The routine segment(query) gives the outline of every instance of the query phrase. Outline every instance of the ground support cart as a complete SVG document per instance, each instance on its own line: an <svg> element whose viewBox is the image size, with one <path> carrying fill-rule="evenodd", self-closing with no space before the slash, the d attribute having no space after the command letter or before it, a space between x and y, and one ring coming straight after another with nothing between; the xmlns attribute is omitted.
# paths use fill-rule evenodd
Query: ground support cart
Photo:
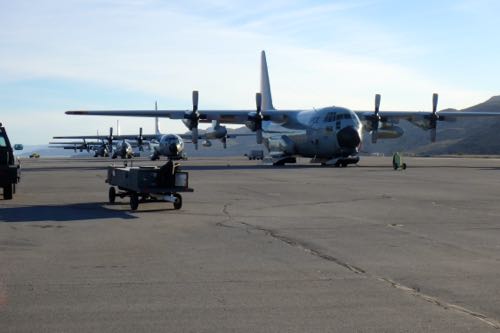
<svg viewBox="0 0 500 333"><path fill-rule="evenodd" d="M400 169L405 170L406 170L407 166L406 163L403 162L403 158L401 153L397 152L393 154L393 162L392 160L393 169L396 170Z"/></svg>
<svg viewBox="0 0 500 333"><path fill-rule="evenodd" d="M173 203L175 209L180 209L182 206L182 199L181 192L193 192L193 189L188 187L188 172L176 171L169 184L166 184L160 174L162 171L160 167L150 166L152 167L119 167L109 166L106 182L110 184L109 193L109 202L114 204L116 197L130 197L130 206L132 210L138 209L139 203L161 201Z"/></svg>

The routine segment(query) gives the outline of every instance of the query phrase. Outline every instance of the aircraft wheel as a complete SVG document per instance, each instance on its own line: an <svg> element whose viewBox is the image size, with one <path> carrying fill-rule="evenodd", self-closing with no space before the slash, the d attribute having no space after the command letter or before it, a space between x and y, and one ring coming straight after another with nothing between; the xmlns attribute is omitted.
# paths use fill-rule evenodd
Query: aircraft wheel
<svg viewBox="0 0 500 333"><path fill-rule="evenodd" d="M139 204L139 198L137 193L132 193L130 197L130 205L131 209L135 211L138 208Z"/></svg>
<svg viewBox="0 0 500 333"><path fill-rule="evenodd" d="M11 200L13 197L13 188L12 184L8 184L3 188L3 192L4 200Z"/></svg>
<svg viewBox="0 0 500 333"><path fill-rule="evenodd" d="M174 196L176 199L174 203L174 209L178 210L179 209L182 207L182 196L180 194L176 193L175 192Z"/></svg>
<svg viewBox="0 0 500 333"><path fill-rule="evenodd" d="M110 204L114 204L115 203L116 195L116 191L115 187L110 187L109 190L109 202Z"/></svg>

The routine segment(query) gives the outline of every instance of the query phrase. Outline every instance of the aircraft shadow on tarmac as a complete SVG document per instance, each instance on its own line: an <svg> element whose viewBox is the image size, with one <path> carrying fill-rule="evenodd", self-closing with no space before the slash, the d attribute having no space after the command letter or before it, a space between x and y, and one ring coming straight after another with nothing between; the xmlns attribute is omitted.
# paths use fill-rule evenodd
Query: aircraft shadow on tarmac
<svg viewBox="0 0 500 333"><path fill-rule="evenodd" d="M76 166L55 166L53 167L34 167L22 168L22 172L40 172L57 171L61 171L82 170L87 170L91 171L96 170L105 170L108 168L105 166L96 166L92 167Z"/></svg>
<svg viewBox="0 0 500 333"><path fill-rule="evenodd" d="M19 222L45 222L50 221L61 222L65 222L89 220L110 219L136 219L137 217L130 214L126 211L110 209L106 208L102 202L96 202L92 203L84 203L64 205L39 205L5 208L0 209L0 222L6 222L10 223Z"/></svg>
<svg viewBox="0 0 500 333"><path fill-rule="evenodd" d="M319 168L323 167L319 165L286 165L282 166L264 165L186 165L181 165L181 169L187 171L209 171L214 170L212 171L221 170L265 170L288 169L302 169Z"/></svg>
<svg viewBox="0 0 500 333"><path fill-rule="evenodd" d="M187 171L206 171L229 170L277 170L284 169L282 170L305 169L321 169L344 170L345 168L339 168L332 166L310 165L287 165L283 166L263 165L191 165L187 166L181 165L181 169ZM468 166L446 165L425 165L427 166L419 165L415 166L411 165L407 168L418 169L428 169L445 168L468 169L490 170L499 169L500 168L489 168L482 166ZM356 168L381 169L385 169L389 171L394 171L392 165L358 165L346 167L346 169Z"/></svg>

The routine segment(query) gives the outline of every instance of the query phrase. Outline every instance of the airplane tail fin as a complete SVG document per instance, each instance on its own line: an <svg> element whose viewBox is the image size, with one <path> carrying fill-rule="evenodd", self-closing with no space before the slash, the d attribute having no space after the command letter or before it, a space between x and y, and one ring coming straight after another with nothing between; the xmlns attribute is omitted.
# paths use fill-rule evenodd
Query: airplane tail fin
<svg viewBox="0 0 500 333"><path fill-rule="evenodd" d="M159 118L157 117L155 117L155 133L157 136L161 135L160 127L159 122ZM158 110L157 105L157 101L155 101L155 111L157 111Z"/></svg>
<svg viewBox="0 0 500 333"><path fill-rule="evenodd" d="M261 51L261 68L260 79L261 79L260 83L261 87L260 87L262 98L262 110L274 110L272 102L271 90L269 77L265 51Z"/></svg>

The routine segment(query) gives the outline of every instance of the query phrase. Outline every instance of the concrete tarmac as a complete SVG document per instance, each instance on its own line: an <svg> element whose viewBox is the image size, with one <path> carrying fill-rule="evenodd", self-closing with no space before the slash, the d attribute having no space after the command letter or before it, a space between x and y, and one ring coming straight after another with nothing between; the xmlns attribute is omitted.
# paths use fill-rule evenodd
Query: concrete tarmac
<svg viewBox="0 0 500 333"><path fill-rule="evenodd" d="M114 205L107 204L106 167L111 161L99 159L55 159L23 160L22 182L12 201L0 201L0 332L227 332L494 332L500 330L500 159L407 158L407 171L392 171L391 158L363 158L358 167L328 168L310 165L304 159L296 166L273 167L240 158L222 159L193 159L184 162L183 168L190 172L190 184L196 192L184 194L184 207L175 211L169 203L142 203L136 212L130 211L127 198ZM135 164L151 165L147 160Z"/></svg>

